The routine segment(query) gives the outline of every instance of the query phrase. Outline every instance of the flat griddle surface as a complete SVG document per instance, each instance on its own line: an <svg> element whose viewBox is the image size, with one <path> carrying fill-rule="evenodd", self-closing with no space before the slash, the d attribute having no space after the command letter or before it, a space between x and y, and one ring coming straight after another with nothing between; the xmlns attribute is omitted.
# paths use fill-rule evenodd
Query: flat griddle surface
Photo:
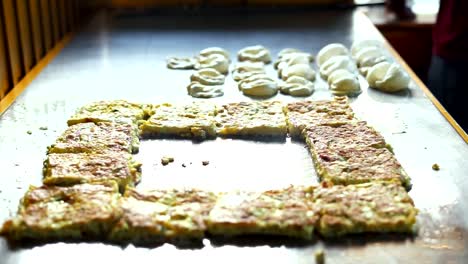
<svg viewBox="0 0 468 264"><path fill-rule="evenodd" d="M46 149L66 127L66 120L77 107L96 100L119 99L148 103L192 101L185 88L189 81L190 71L168 70L165 65L166 56L192 56L205 47L220 46L229 50L234 58L237 50L249 45L263 44L275 55L284 47L299 48L316 54L322 46L332 42L339 42L349 45L356 39L383 39L363 14L351 10L333 11L297 11L275 12L250 12L197 14L137 13L127 14L101 13L51 62L7 111L0 118L0 209L0 222L15 214L19 200L30 184L39 185L41 181L41 171ZM358 116L376 128L393 146L397 157L412 178L413 188L410 193L420 211L418 218L419 233L416 237L371 234L344 238L337 241L304 243L276 238L250 238L231 240L206 240L203 249L180 249L168 244L156 248L122 247L98 243L57 243L16 248L11 248L4 239L0 239L0 263L145 263L313 263L315 250L324 248L327 263L466 263L468 203L467 164L468 147L417 85L412 83L409 91L394 95L385 94L365 87L359 97L350 101ZM317 181L310 156L302 144L288 140L284 142L229 140L218 139L201 143L168 139L143 141L137 157L143 161L143 179L140 188L195 187L217 190L243 189L258 190L283 187L292 184L309 184ZM225 87L225 96L210 100L217 103L253 100L240 93L229 75ZM324 82L318 80L315 94L306 99L314 100L332 98ZM164 167L160 163L161 156L173 156L176 162ZM272 99L286 102L300 99L279 95ZM440 164L441 171L432 171L433 163ZM270 64L269 74L277 76ZM204 160L211 161L208 166L201 165ZM45 125L49 130L40 130Z"/></svg>

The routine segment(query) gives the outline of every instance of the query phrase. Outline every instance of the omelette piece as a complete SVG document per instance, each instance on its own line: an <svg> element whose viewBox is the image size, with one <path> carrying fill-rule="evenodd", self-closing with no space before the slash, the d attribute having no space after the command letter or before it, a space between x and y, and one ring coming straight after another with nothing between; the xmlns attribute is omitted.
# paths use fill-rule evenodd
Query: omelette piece
<svg viewBox="0 0 468 264"><path fill-rule="evenodd" d="M297 238L307 240L312 239L314 228L318 220L318 216L313 207L311 196L312 198L313 187L293 186L282 190L272 190L264 192L232 192L221 195L213 209L210 213L207 224L209 233L222 236L261 235L281 236Z"/></svg>
<svg viewBox="0 0 468 264"><path fill-rule="evenodd" d="M217 123L217 134L224 137L241 137L264 136L285 138L287 134L287 128L285 115L282 111L282 104L277 101L253 101L251 102L247 102L231 103L224 105L219 109L216 117Z"/></svg>
<svg viewBox="0 0 468 264"><path fill-rule="evenodd" d="M112 181L100 184L80 184L67 187L51 186L31 187L27 192L21 201L17 215L12 219L5 222L0 233L13 241L45 241L68 240L92 240L104 238L121 215L118 203L120 197L117 184Z"/></svg>
<svg viewBox="0 0 468 264"><path fill-rule="evenodd" d="M157 137L174 137L199 139L214 138L216 137L215 122L214 117L216 114L216 106L209 103L195 102L185 105L175 105L167 103L154 106L153 113L149 119L141 124L140 129L142 137L150 138Z"/></svg>
<svg viewBox="0 0 468 264"><path fill-rule="evenodd" d="M353 111L348 102L347 97L336 97L332 100L310 101L300 101L289 103L283 108L286 115L286 119L289 133L292 138L296 139L300 139L303 129L308 126L315 125L322 125L335 126L352 122L356 122L357 120L354 116Z"/></svg>
<svg viewBox="0 0 468 264"><path fill-rule="evenodd" d="M320 220L317 226L318 232L325 237L335 237L348 234L373 232L382 233L389 232L412 233L418 211L414 206L413 201L404 188L397 182L372 182L345 186L343 185L328 186L318 187L313 193L314 205L317 209L320 215Z"/></svg>
<svg viewBox="0 0 468 264"><path fill-rule="evenodd" d="M152 244L167 242L178 243L189 243L202 240L205 234L206 226L205 222L209 212L217 199L214 193L194 189L174 190L176 189L162 190L139 191L129 188L122 199L120 206L123 212L123 216L113 229L109 238L111 241L119 243Z"/></svg>
<svg viewBox="0 0 468 264"><path fill-rule="evenodd" d="M399 183L409 190L411 186L410 178L393 154L387 148L379 148L366 147L362 148L349 148L335 149L331 148L312 150L312 155L317 173L322 181L331 182L335 184L348 185L376 181L395 181Z"/></svg>
<svg viewBox="0 0 468 264"><path fill-rule="evenodd" d="M381 134L371 127L364 121L359 121L354 123L349 123L333 126L319 125L321 126L307 126L303 131L303 136L309 148L318 150L321 149L331 148L335 149L356 148L366 147L381 148L386 148L391 151L391 147L385 140Z"/></svg>
<svg viewBox="0 0 468 264"><path fill-rule="evenodd" d="M79 108L76 112L67 122L69 126L80 123L93 122L95 123L100 122L111 122L135 124L139 121L148 118L148 110L149 106L142 104L131 103L124 100L115 100L113 101L102 101L94 102Z"/></svg>
<svg viewBox="0 0 468 264"><path fill-rule="evenodd" d="M109 153L104 154L82 153L62 153L58 154L52 153L48 155L44 163L44 174L43 183L47 185L56 185L67 186L84 183L110 181L114 181L118 183L120 191L123 192L127 186L134 186L140 181L141 173L141 163L135 161L130 154L122 153Z"/></svg>
<svg viewBox="0 0 468 264"><path fill-rule="evenodd" d="M134 125L119 123L102 122L100 123L82 123L70 126L65 131L48 150L48 153L97 153L116 152L137 153L139 148L139 140L136 128Z"/></svg>

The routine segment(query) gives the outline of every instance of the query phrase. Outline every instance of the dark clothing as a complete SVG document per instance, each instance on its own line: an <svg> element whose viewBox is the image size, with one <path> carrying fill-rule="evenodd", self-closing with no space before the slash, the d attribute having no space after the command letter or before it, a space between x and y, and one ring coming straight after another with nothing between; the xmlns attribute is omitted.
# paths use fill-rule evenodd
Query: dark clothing
<svg viewBox="0 0 468 264"><path fill-rule="evenodd" d="M428 79L428 87L435 96L462 127L466 131L468 131L468 41L468 0L441 0L436 24L433 31L433 54Z"/></svg>
<svg viewBox="0 0 468 264"><path fill-rule="evenodd" d="M433 31L433 54L446 59L459 59L468 60L468 0L441 0L436 24Z"/></svg>
<svg viewBox="0 0 468 264"><path fill-rule="evenodd" d="M462 60L451 60L442 58L434 55L432 58L431 65L429 72L429 86L430 90L463 129L468 132L468 61Z"/></svg>

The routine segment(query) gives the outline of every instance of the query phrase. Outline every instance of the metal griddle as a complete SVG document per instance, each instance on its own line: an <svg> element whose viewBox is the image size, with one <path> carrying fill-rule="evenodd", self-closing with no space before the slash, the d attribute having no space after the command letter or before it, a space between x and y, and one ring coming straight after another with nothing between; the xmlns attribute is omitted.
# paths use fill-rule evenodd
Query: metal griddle
<svg viewBox="0 0 468 264"><path fill-rule="evenodd" d="M261 44L269 48L274 55L285 47L299 48L316 54L327 43L340 42L348 46L356 39L383 39L380 34L364 15L353 10L299 10L256 12L246 10L232 13L215 11L207 13L114 13L107 11L97 15L44 70L0 118L0 165L2 169L0 191L0 222L15 214L18 202L30 184L40 185L42 164L47 146L66 128L66 119L80 106L95 100L118 99L149 103L191 101L185 88L189 81L190 71L168 70L165 65L166 55L190 56L207 47L220 46L229 50L234 58L237 50L249 45ZM468 154L467 145L419 88L413 83L408 91L394 95L386 94L364 87L362 95L350 101L357 115L380 131L393 146L397 157L412 178L413 188L410 193L420 211L418 218L418 236L372 235L351 236L334 241L305 243L289 240L256 238L229 240L205 240L203 249L180 249L168 244L155 248L121 247L98 243L56 243L11 249L4 239L0 239L0 263L152 263L314 263L314 253L319 249L325 249L326 263L467 263L468 193L468 163L464 162ZM258 190L317 182L311 159L303 144L292 142L270 142L250 140L217 140L198 143L187 140L166 140L145 140L137 157L143 161L143 180L139 188L195 187L221 191L235 189ZM210 100L217 103L251 100L240 93L229 75L225 89L225 96ZM314 94L308 100L332 98L324 82L319 80ZM175 157L175 162L167 166L160 165L160 158L167 155ZM271 100L290 101L300 99L279 95ZM433 163L439 163L441 171L431 169ZM269 74L277 76L270 64ZM202 165L203 160L211 161L207 167ZM49 130L39 130L44 125Z"/></svg>

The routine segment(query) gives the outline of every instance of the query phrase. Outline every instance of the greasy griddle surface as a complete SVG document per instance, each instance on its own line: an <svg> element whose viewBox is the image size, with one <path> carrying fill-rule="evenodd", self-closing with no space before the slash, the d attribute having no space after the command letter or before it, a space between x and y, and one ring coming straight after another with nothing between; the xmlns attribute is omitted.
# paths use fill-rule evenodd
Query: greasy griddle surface
<svg viewBox="0 0 468 264"><path fill-rule="evenodd" d="M191 101L185 88L189 81L190 71L167 70L164 59L169 55L190 56L207 47L220 46L230 51L233 59L237 50L249 45L261 44L269 48L274 56L285 47L299 48L316 54L321 47L334 41L350 45L354 39L382 39L379 33L362 14L349 10L333 11L291 10L282 14L278 8L275 12L256 12L245 10L233 13L212 11L208 14L193 13L142 12L121 14L101 13L52 61L8 110L0 118L0 165L2 169L0 191L0 221L4 220L16 211L18 202L30 183L40 185L42 164L47 147L66 128L66 120L79 106L95 100L120 99L146 103ZM2 238L0 242L0 263L64 263L79 263L103 261L111 263L133 262L242 263L262 262L275 263L313 263L315 250L325 248L327 263L418 263L445 262L462 263L466 258L467 197L468 191L466 180L467 164L460 161L468 156L467 146L419 88L412 84L410 90L396 95L389 95L363 87L363 93L356 99L351 100L351 104L358 116L372 125L393 145L397 157L412 178L413 188L410 193L421 213L418 218L419 234L415 237L371 234L344 238L336 241L305 243L277 238L250 238L231 240L206 240L202 249L178 249L170 244L155 248L121 247L97 243L58 243L11 249ZM283 142L228 140L219 139L201 143L168 139L143 141L137 158L143 161L143 180L139 188L160 188L190 186L214 190L247 189L257 190L317 182L311 159L303 144L289 141ZM240 93L229 75L225 87L225 96L211 100L218 103L251 100ZM308 99L315 100L331 98L324 81L316 82L316 92ZM160 164L161 156L174 156L175 162L165 167ZM279 95L273 99L286 102L300 99ZM436 172L431 169L433 163L440 164L441 170ZM277 75L270 64L267 71L272 77ZM208 166L201 165L204 160L211 161ZM40 126L47 126L48 130L39 130Z"/></svg>

